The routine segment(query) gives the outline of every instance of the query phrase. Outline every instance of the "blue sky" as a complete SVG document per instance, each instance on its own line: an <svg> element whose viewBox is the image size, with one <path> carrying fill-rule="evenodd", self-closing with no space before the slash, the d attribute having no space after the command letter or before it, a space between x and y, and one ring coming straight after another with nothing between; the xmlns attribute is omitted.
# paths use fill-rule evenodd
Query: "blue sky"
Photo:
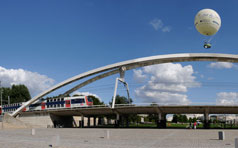
<svg viewBox="0 0 238 148"><path fill-rule="evenodd" d="M0 47L1 51L0 66L0 78L4 86L9 86L16 83L24 83L30 87L32 97L47 88L78 74L103 66L131 59L155 55L179 53L222 53L237 54L238 22L235 18L238 18L238 2L234 0L226 1L204 0L198 1L180 0L182 1L170 0L164 1L152 0L148 1L144 0L123 0L119 1L105 0L72 0L68 1L64 0L43 0L39 1L25 0L13 0L9 1L0 1ZM237 91L238 86L237 73L237 64L231 65L226 65L222 67L210 66L211 62L186 62L181 64L184 70L186 66L191 65L193 70L190 76L195 78L190 81L200 83L200 87L186 87L187 91L182 93L191 102L216 102L219 93L226 93L219 95L233 97L233 102L238 102ZM212 49L207 50L203 48L204 37L198 33L194 27L194 18L197 12L205 8L211 8L218 12L222 21L222 26L212 41L213 46ZM110 100L113 93L114 84L116 76L103 79L82 89L84 91L96 94L106 102ZM126 74L126 80L128 80L132 97L138 102L147 102L140 96L136 95L135 90L147 85L150 78L151 73L146 73L144 69L136 69L141 71L148 78L142 84L135 81L135 71L128 71ZM154 21L160 22L161 27L157 28L151 24ZM74 84L57 91L53 94L61 93ZM119 91L119 94L125 95L125 91ZM124 89L121 85L119 89ZM148 98L148 102L153 101Z"/></svg>

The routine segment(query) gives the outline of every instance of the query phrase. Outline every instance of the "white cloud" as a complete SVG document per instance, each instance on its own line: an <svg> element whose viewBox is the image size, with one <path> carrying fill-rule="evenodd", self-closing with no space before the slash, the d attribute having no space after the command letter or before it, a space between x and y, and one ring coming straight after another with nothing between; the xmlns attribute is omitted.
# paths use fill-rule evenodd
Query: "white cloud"
<svg viewBox="0 0 238 148"><path fill-rule="evenodd" d="M148 78L148 82L144 85L143 86L136 89L135 90L135 94L137 98L141 98L145 102L154 102L170 104L172 103L175 104L189 104L190 102L188 99L186 94L185 94L188 90L188 88L201 86L200 85L199 83L195 81L195 76L193 76L194 71L191 65L185 66L184 67L180 64L166 63L168 64L162 64L150 66L145 67L140 70L134 70L134 79L138 80Z"/></svg>
<svg viewBox="0 0 238 148"><path fill-rule="evenodd" d="M217 94L216 104L219 105L238 105L238 93L236 92L221 92Z"/></svg>
<svg viewBox="0 0 238 148"><path fill-rule="evenodd" d="M44 91L50 87L54 84L54 80L38 73L25 70L21 69L7 69L3 67L0 66L0 78L3 87L11 87L11 85L16 84L23 84L27 86L32 96L36 95L41 92Z"/></svg>
<svg viewBox="0 0 238 148"><path fill-rule="evenodd" d="M141 73L143 73L141 69L137 70L133 70L133 77L135 81L140 83L144 82L144 80L148 77L145 75Z"/></svg>
<svg viewBox="0 0 238 148"><path fill-rule="evenodd" d="M153 28L157 31L161 30L163 32L170 32L171 31L171 27L169 26L164 26L164 24L161 19L156 18L152 20L152 22L151 20L149 24L152 25Z"/></svg>
<svg viewBox="0 0 238 148"><path fill-rule="evenodd" d="M170 32L171 31L171 27L167 26L166 26L162 28L162 32Z"/></svg>
<svg viewBox="0 0 238 148"><path fill-rule="evenodd" d="M222 69L229 69L235 66L234 65L233 63L225 62L213 62L211 63L207 66L211 68Z"/></svg>
<svg viewBox="0 0 238 148"><path fill-rule="evenodd" d="M163 24L162 20L156 18L154 19L150 22L150 23L156 31L157 31L163 27Z"/></svg>
<svg viewBox="0 0 238 148"><path fill-rule="evenodd" d="M168 104L171 105L175 104L173 105L181 104L185 105L190 103L190 101L188 100L186 95L177 93L166 92L151 90L153 91L147 90L144 89L146 88L138 88L140 89L136 89L135 92L137 97L145 99L144 100L144 102L148 103L152 102L161 103L164 105Z"/></svg>

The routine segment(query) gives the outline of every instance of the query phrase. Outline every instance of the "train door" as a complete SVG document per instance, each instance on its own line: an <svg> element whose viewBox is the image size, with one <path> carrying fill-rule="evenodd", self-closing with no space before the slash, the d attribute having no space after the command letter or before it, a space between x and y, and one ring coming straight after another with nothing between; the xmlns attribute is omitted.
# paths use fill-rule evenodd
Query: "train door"
<svg viewBox="0 0 238 148"><path fill-rule="evenodd" d="M41 104L41 110L45 110L45 106L46 104L47 103L43 102Z"/></svg>
<svg viewBox="0 0 238 148"><path fill-rule="evenodd" d="M66 107L71 107L70 100L65 100Z"/></svg>
<svg viewBox="0 0 238 148"><path fill-rule="evenodd" d="M88 100L86 95L85 98L86 104L88 107Z"/></svg>

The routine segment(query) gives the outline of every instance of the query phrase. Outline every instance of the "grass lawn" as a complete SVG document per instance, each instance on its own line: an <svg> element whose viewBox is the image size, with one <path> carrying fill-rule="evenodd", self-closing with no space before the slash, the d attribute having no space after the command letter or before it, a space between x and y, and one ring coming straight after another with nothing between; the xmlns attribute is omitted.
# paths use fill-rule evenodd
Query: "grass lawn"
<svg viewBox="0 0 238 148"><path fill-rule="evenodd" d="M135 123L131 123L129 124L129 128L157 128L157 124L156 124L153 122L149 123L137 123L139 124ZM212 123L210 125L211 130L212 129L238 129L238 125L225 124L217 123L216 124ZM173 128L184 129L189 128L189 123L175 123L167 122L166 124L167 128ZM109 128L113 128L116 126L112 125L102 125L100 126L96 126L99 127ZM202 123L201 123L195 128L199 129L203 129L204 128ZM121 126L120 124L120 128L126 128L126 124L123 125L125 126Z"/></svg>
<svg viewBox="0 0 238 148"><path fill-rule="evenodd" d="M189 123L167 123L167 128L189 128ZM199 126L198 124L196 128L203 128L203 124L199 124ZM193 125L193 124L192 123L192 125Z"/></svg>

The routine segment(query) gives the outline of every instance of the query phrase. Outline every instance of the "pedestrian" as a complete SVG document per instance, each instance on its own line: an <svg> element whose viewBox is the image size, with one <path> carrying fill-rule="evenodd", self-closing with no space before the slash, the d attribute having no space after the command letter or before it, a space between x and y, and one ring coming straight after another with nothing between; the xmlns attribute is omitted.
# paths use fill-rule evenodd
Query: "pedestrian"
<svg viewBox="0 0 238 148"><path fill-rule="evenodd" d="M195 120L194 125L194 129L196 129L197 122Z"/></svg>
<svg viewBox="0 0 238 148"><path fill-rule="evenodd" d="M189 128L192 129L192 123L190 121L189 126Z"/></svg>

